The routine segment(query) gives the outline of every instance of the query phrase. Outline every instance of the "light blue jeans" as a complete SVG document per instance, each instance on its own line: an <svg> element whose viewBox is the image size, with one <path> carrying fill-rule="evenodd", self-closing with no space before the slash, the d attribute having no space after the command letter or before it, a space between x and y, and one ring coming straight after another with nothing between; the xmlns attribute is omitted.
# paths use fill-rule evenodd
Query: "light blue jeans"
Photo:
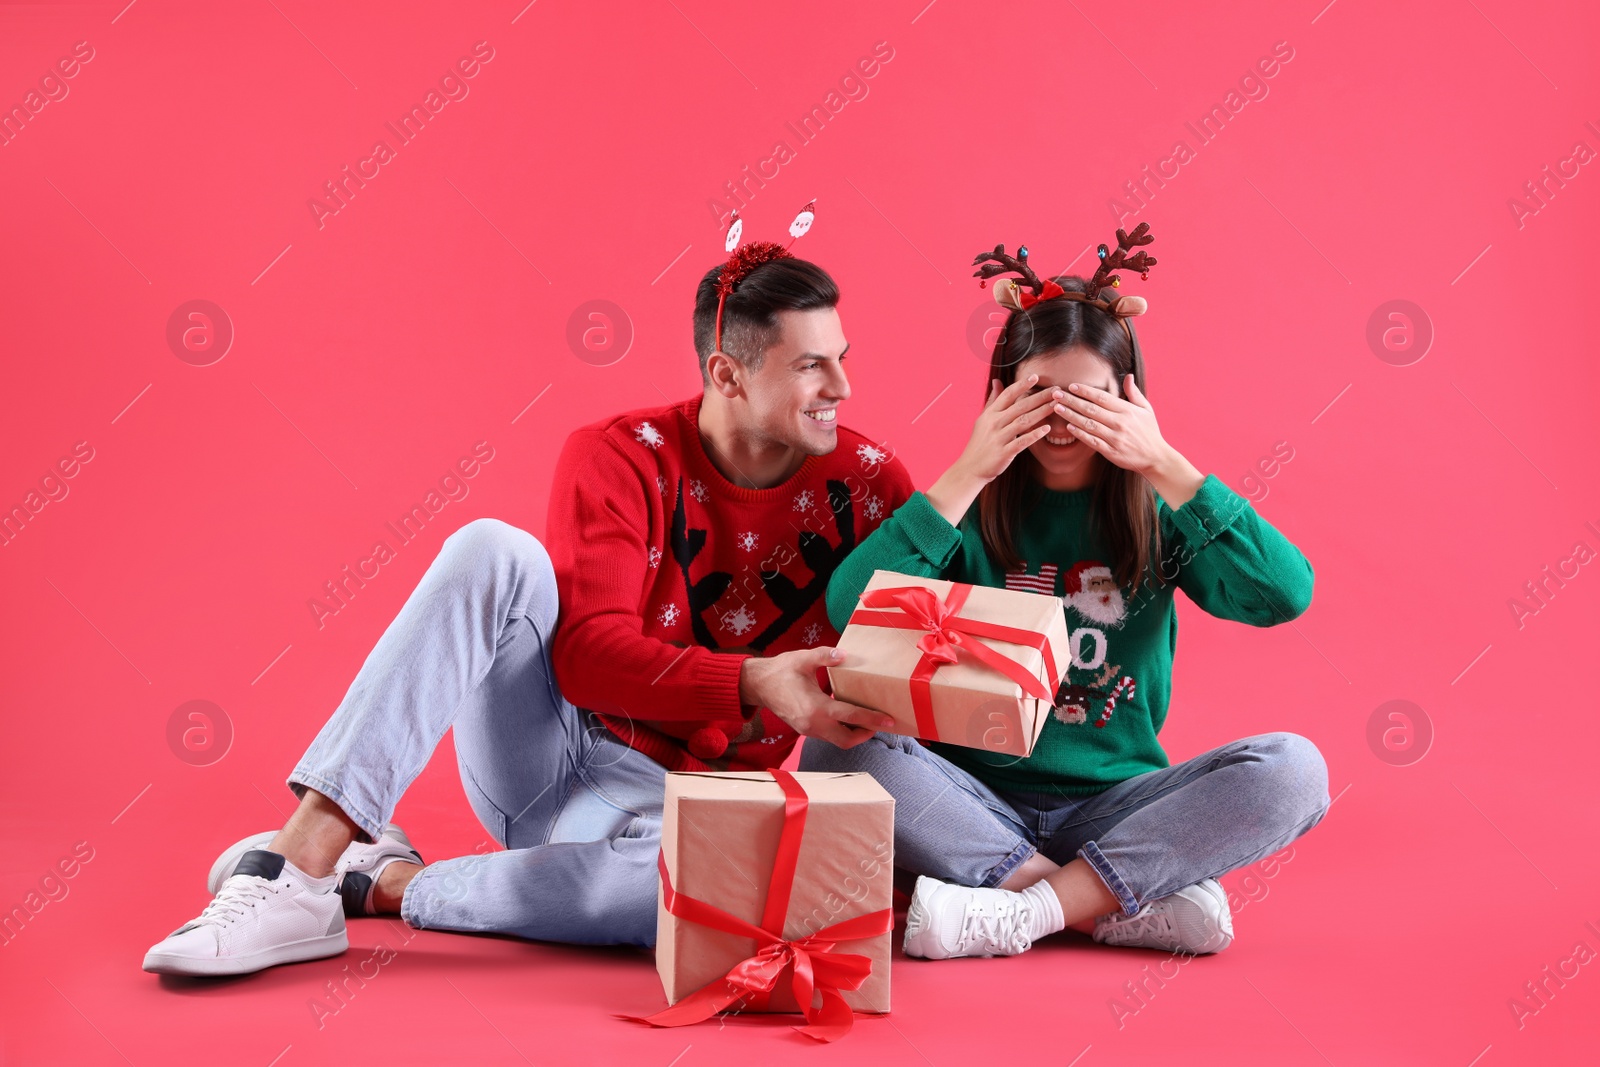
<svg viewBox="0 0 1600 1067"><path fill-rule="evenodd" d="M589 712L575 707L562 697L550 664L550 645L558 615L558 596L549 556L534 535L498 520L481 518L455 530L367 658L342 701L287 780L297 796L312 788L335 801L370 839L381 833L401 795L426 765L445 731L453 726L461 783L481 824L505 850L431 863L408 885L402 901L402 918L416 928L511 934L526 938L584 944L655 944L658 854L666 771L655 761L623 744Z"/></svg>
<svg viewBox="0 0 1600 1067"><path fill-rule="evenodd" d="M807 770L869 772L895 799L895 861L900 869L968 886L997 887L1036 852L1063 866L1079 855L1095 869L1129 916L1147 902L1246 865L1284 847L1322 820L1329 806L1326 763L1313 743L1300 735L1280 732L1250 736L1166 768L1137 775L1089 797L995 790L910 737L881 733L847 751L815 738L806 741L799 766Z"/></svg>

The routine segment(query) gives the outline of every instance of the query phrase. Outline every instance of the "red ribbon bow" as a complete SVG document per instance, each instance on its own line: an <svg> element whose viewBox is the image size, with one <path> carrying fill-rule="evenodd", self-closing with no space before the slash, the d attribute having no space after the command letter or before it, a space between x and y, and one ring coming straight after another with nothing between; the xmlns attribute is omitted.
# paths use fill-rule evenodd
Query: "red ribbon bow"
<svg viewBox="0 0 1600 1067"><path fill-rule="evenodd" d="M1035 295L1019 287L1018 292L1018 302L1023 310L1027 310L1039 302L1063 295L1065 291L1059 284L1052 280L1047 280L1042 283L1040 294Z"/></svg>
<svg viewBox="0 0 1600 1067"><path fill-rule="evenodd" d="M785 793L785 817L760 927L673 889L663 853L658 856L665 908L673 915L702 926L755 940L760 946L756 954L736 964L722 979L712 982L669 1007L650 1016L617 1016L666 1028L700 1022L747 997L750 1010L764 1010L784 971L791 971L791 990L808 1023L794 1030L823 1042L835 1040L850 1031L854 1014L840 991L858 989L871 974L872 960L862 955L834 951L838 943L881 935L893 929L893 914L889 908L833 924L799 939L784 939L782 932L787 913L809 801L803 787L788 771L773 768L770 772Z"/></svg>
<svg viewBox="0 0 1600 1067"><path fill-rule="evenodd" d="M966 655L1002 673L1018 683L1025 693L1046 701L1054 699L1046 684L1018 663L978 641L965 641L962 635L995 639L1040 649L1050 679L1058 677L1047 634L958 616L973 587L967 583L953 583L943 603L931 589L922 586L888 587L866 592L860 602L867 608L899 608L899 614L858 609L849 617L848 623L903 629L927 629L916 645L923 652L909 678L918 736L930 740L939 740L932 707L931 680L939 667Z"/></svg>

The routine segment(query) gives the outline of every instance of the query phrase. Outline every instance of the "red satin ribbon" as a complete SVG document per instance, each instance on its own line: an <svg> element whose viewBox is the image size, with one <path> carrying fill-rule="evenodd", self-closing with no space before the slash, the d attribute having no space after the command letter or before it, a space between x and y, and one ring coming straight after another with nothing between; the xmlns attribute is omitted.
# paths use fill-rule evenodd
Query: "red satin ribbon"
<svg viewBox="0 0 1600 1067"><path fill-rule="evenodd" d="M898 608L900 613L854 610L847 623L926 631L916 646L923 652L910 676L912 702L919 738L939 740L932 707L931 681L939 666L955 662L964 654L1006 675L1020 685L1024 692L1043 700L1054 699L1045 683L1005 655L977 641L964 641L962 635L995 639L1040 649L1050 679L1058 677L1048 637L1042 633L983 621L959 618L959 613L973 587L965 583L954 583L943 603L930 588L919 586L882 588L865 593L860 602L868 608Z"/></svg>
<svg viewBox="0 0 1600 1067"><path fill-rule="evenodd" d="M665 908L676 917L716 930L755 940L759 946L757 953L735 965L722 979L712 982L660 1012L647 1016L622 1015L618 1017L665 1027L701 1022L747 996L750 1010L763 1010L783 973L790 969L792 995L807 1019L807 1026L792 1028L819 1041L834 1041L852 1029L853 1013L840 990L857 990L871 974L872 962L867 956L835 952L838 943L887 934L894 926L891 908L836 923L797 940L782 937L809 802L804 789L788 770L772 769L771 773L785 793L785 817L760 927L708 904L674 891L663 852L658 858ZM820 994L821 1005L813 1005L814 994Z"/></svg>

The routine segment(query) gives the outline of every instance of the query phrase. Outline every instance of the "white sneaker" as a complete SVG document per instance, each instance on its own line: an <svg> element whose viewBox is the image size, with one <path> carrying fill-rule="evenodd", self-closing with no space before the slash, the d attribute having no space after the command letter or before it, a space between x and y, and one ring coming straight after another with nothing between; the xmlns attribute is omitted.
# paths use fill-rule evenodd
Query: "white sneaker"
<svg viewBox="0 0 1600 1067"><path fill-rule="evenodd" d="M352 917L377 915L372 903L372 889L383 869L396 860L423 865L423 860L398 824L389 823L376 841L370 844L354 842L345 849L336 865L338 877L337 890L343 900L345 916ZM265 831L240 840L224 851L213 864L208 876L207 889L214 895L244 855L249 851L266 849L276 835L276 831Z"/></svg>
<svg viewBox="0 0 1600 1067"><path fill-rule="evenodd" d="M1206 954L1220 952L1233 941L1232 918L1225 891L1215 879L1207 879L1167 896L1147 903L1133 916L1114 913L1097 918L1092 936L1096 942L1113 945L1154 948L1187 954Z"/></svg>
<svg viewBox="0 0 1600 1067"><path fill-rule="evenodd" d="M922 875L917 880L908 912L902 950L907 956L934 959L974 956L1018 955L1031 947L1032 904L1021 894L1001 889L964 887Z"/></svg>
<svg viewBox="0 0 1600 1067"><path fill-rule="evenodd" d="M373 904L373 890L383 870L395 861L424 865L424 861L401 828L390 822L373 844L352 843L342 855L337 867L339 874L338 891L343 901L345 916L371 916L379 914Z"/></svg>
<svg viewBox="0 0 1600 1067"><path fill-rule="evenodd" d="M242 975L280 964L314 959L340 954L349 947L341 899L331 886L319 892L307 883L305 875L279 854L263 850L246 851L200 915L151 948L144 958L143 969L155 973L194 976Z"/></svg>

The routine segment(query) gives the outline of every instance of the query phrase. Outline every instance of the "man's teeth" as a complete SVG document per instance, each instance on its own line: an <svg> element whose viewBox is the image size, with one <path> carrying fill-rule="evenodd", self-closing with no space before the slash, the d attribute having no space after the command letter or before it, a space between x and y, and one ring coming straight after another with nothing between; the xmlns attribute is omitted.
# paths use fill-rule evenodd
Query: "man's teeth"
<svg viewBox="0 0 1600 1067"><path fill-rule="evenodd" d="M836 409L823 409L819 410L802 412L808 417L816 421L827 423L831 423L835 421L836 415Z"/></svg>
<svg viewBox="0 0 1600 1067"><path fill-rule="evenodd" d="M1063 446L1073 443L1076 439L1070 435L1060 436L1047 435L1046 439L1051 445Z"/></svg>

